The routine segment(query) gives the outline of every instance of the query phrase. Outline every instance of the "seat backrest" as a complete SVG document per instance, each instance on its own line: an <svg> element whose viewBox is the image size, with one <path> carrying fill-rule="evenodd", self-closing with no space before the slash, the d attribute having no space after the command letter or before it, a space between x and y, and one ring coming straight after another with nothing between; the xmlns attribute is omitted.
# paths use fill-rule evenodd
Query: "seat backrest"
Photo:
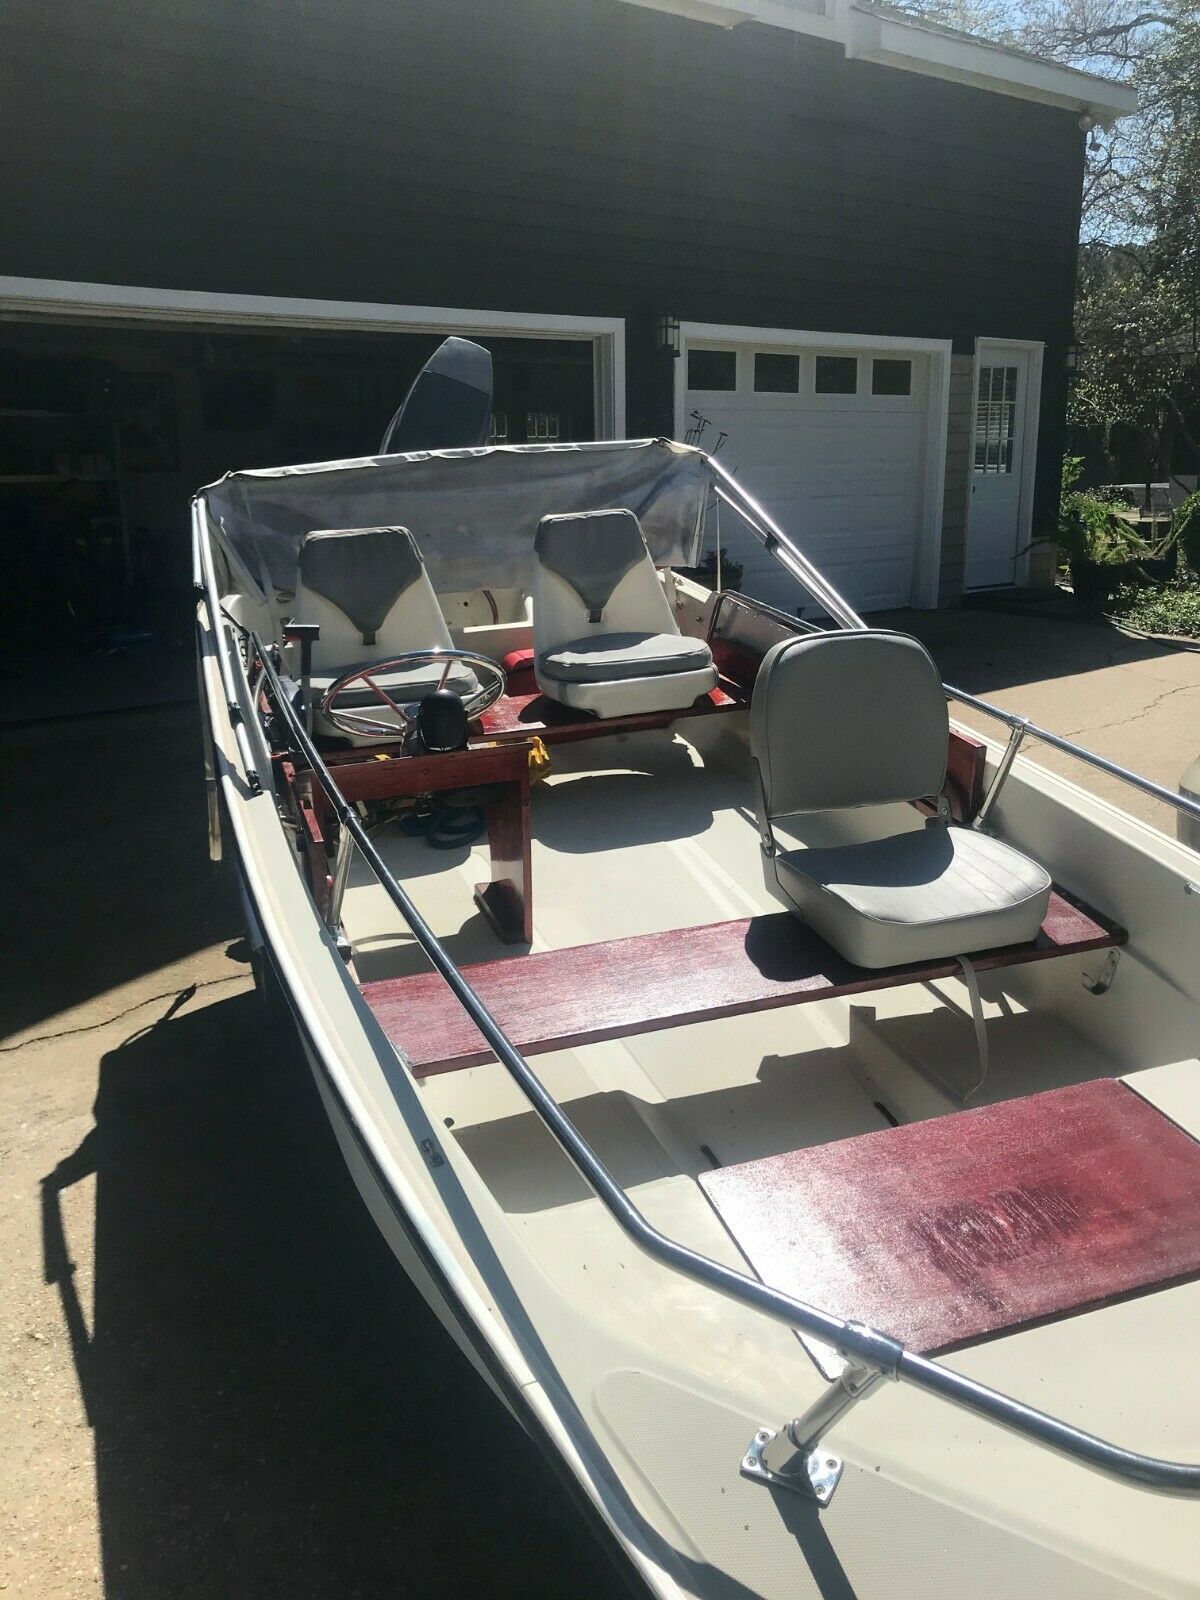
<svg viewBox="0 0 1200 1600"><path fill-rule="evenodd" d="M752 696L750 734L767 818L917 799L940 794L945 780L949 732L948 709L937 669L925 648L910 636L892 632L863 630L808 635L781 640L764 657Z"/></svg>
<svg viewBox="0 0 1200 1600"><path fill-rule="evenodd" d="M678 627L664 593L636 516L625 508L545 516L538 526L534 543L533 607L535 648L541 652L563 642L593 634L625 632L678 633Z"/></svg>
<svg viewBox="0 0 1200 1600"><path fill-rule="evenodd" d="M304 538L299 557L299 582L291 613L298 621L319 623L321 632L316 654L319 661L341 664L393 655L409 649L451 647L450 635L414 538L406 527L388 527L313 531Z"/></svg>

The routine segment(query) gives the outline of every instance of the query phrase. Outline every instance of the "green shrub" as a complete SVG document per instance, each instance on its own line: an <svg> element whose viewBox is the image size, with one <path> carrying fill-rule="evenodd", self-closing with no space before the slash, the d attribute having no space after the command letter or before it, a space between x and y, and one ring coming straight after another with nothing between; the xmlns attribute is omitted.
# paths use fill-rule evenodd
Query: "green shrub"
<svg viewBox="0 0 1200 1600"><path fill-rule="evenodd" d="M1113 565L1141 559L1151 554L1150 547L1116 511L1120 500L1101 491L1079 490L1075 488L1082 471L1082 457L1064 457L1062 469L1062 486L1057 541L1062 558L1068 562L1087 560L1095 563Z"/></svg>
<svg viewBox="0 0 1200 1600"><path fill-rule="evenodd" d="M1181 572L1171 581L1161 584L1124 583L1119 586L1107 609L1110 614L1145 632L1166 634L1195 638L1200 637L1200 577Z"/></svg>
<svg viewBox="0 0 1200 1600"><path fill-rule="evenodd" d="M1175 511L1172 520L1172 537L1176 539L1193 573L1200 574L1200 489L1187 497Z"/></svg>

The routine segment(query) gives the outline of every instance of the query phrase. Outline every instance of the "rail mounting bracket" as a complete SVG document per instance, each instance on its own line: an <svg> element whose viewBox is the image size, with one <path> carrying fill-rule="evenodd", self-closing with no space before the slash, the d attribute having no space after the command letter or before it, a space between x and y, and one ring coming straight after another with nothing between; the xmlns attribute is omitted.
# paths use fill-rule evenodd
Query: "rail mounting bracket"
<svg viewBox="0 0 1200 1600"><path fill-rule="evenodd" d="M764 1428L756 1432L742 1460L740 1468L741 1475L749 1480L784 1489L812 1500L822 1507L829 1504L843 1472L843 1461L819 1446L802 1458L797 1454L786 1427L776 1432ZM797 1470L779 1471L770 1466L773 1443Z"/></svg>

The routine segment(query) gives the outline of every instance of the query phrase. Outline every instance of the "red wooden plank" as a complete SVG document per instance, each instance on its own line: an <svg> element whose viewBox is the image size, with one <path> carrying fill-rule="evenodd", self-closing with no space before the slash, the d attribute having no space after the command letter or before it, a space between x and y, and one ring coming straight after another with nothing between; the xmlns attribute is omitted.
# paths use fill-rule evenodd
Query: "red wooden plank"
<svg viewBox="0 0 1200 1600"><path fill-rule="evenodd" d="M967 824L973 820L983 799L986 756L986 746L982 741L952 728L949 735L947 770L948 789L952 814L957 822Z"/></svg>
<svg viewBox="0 0 1200 1600"><path fill-rule="evenodd" d="M1200 1146L1122 1082L1104 1079L700 1174L699 1181L741 1250L764 1282L841 1317L867 1322L920 1352L931 1353L1200 1274Z"/></svg>
<svg viewBox="0 0 1200 1600"><path fill-rule="evenodd" d="M853 966L788 912L779 913L468 965L463 971L517 1047L530 1054L674 1027L694 1022L955 975L960 970L953 959L875 971ZM392 1040L408 1055L417 1078L494 1059L480 1035L435 972L364 984L360 990ZM1125 935L1055 893L1039 937L1032 943L972 956L975 967L984 970L1120 944Z"/></svg>
<svg viewBox="0 0 1200 1600"><path fill-rule="evenodd" d="M347 800L354 801L408 796L525 780L528 767L529 738L524 738L504 745L475 745L463 750L430 755L398 755L394 748L388 753L379 751L363 759L359 752L328 762L333 778Z"/></svg>
<svg viewBox="0 0 1200 1600"><path fill-rule="evenodd" d="M281 760L278 764L281 787L289 798L293 817L297 824L297 844L305 859L308 881L317 909L324 918L332 887L327 848L319 817L313 803L313 781L310 774L298 775L292 761Z"/></svg>
<svg viewBox="0 0 1200 1600"><path fill-rule="evenodd" d="M333 767L333 776L346 799L353 801L435 794L455 789L482 788L491 791L484 806L492 869L491 882L475 885L475 900L503 942L528 944L532 939L532 895L529 760L531 741L523 737L506 744L474 744L463 750L430 755L376 754L364 760L360 752L342 754Z"/></svg>
<svg viewBox="0 0 1200 1600"><path fill-rule="evenodd" d="M527 760L521 781L501 786L486 806L485 813L491 863L491 882L475 884L474 898L481 910L503 942L529 944L532 940L532 885L530 795Z"/></svg>

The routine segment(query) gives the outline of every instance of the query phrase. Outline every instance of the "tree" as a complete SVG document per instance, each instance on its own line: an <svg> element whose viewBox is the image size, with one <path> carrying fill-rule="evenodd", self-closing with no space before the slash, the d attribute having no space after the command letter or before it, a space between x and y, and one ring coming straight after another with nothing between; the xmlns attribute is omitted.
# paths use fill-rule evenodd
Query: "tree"
<svg viewBox="0 0 1200 1600"><path fill-rule="evenodd" d="M894 9L945 26L961 28L1075 67L1128 81L1138 90L1139 110L1110 129L1090 131L1082 202L1080 266L1075 320L1081 360L1070 411L1076 425L1098 430L1108 448L1116 428L1132 428L1143 441L1147 476L1167 476L1180 440L1192 458L1192 471L1200 471L1200 133L1200 3L1196 0L1012 0L897 0Z"/></svg>
<svg viewBox="0 0 1200 1600"><path fill-rule="evenodd" d="M1126 69L1139 94L1139 111L1110 136L1099 163L1093 158L1089 181L1103 163L1107 173L1092 185L1096 197L1084 220L1075 323L1082 354L1072 405L1073 421L1102 430L1107 442L1118 423L1135 429L1144 442L1147 479L1169 477L1181 441L1194 470L1200 470L1200 445L1197 440L1200 393L1200 7L1174 0L1152 11L1131 9L1123 17L1113 0L1104 0L1111 9L1104 36L1114 64Z"/></svg>

